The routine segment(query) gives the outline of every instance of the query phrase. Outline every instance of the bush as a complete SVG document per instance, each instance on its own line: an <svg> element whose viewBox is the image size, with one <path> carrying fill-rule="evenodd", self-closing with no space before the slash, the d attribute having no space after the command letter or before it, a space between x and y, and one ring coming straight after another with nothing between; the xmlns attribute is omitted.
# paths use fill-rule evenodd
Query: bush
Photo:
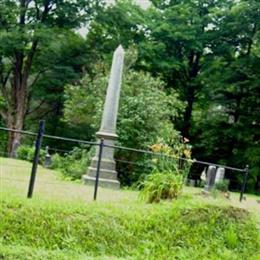
<svg viewBox="0 0 260 260"><path fill-rule="evenodd" d="M63 157L58 154L54 154L52 157L52 161L51 168L54 169L60 169L64 177L72 180L81 179L82 175L86 173L87 168L90 163L91 157L92 159L93 152L92 150L88 151L86 148L82 147L75 147L71 152L67 154Z"/></svg>
<svg viewBox="0 0 260 260"><path fill-rule="evenodd" d="M153 77L147 73L129 70L125 72L120 100L120 106L117 123L118 143L122 146L140 149L146 149L159 137L170 137L177 134L173 127L171 119L180 116L186 105L180 99L175 91L170 91L167 95L164 90L164 83L161 79ZM65 87L64 119L69 125L83 125L92 131L93 135L99 128L99 124L101 120L103 104L107 86L107 78L103 72L97 74L94 78L87 76L75 86L70 85ZM131 185L139 180L139 178L144 172L141 164L146 164L144 156L134 152L124 151L117 149L116 156L117 160L133 162L135 164L117 163L117 170L119 174L119 178L122 185ZM146 173L151 173L148 169Z"/></svg>
<svg viewBox="0 0 260 260"><path fill-rule="evenodd" d="M142 188L140 196L149 203L158 202L162 199L177 199L182 190L184 182L188 175L191 164L190 158L191 154L190 147L182 143L171 140L170 142L172 146L166 144L162 142L155 144L150 147L153 152L162 154L151 160L151 165L153 169L151 174L138 186ZM179 158L183 154L187 160L180 161Z"/></svg>
<svg viewBox="0 0 260 260"><path fill-rule="evenodd" d="M61 169L63 166L65 158L61 156L57 153L56 153L52 155L51 158L51 163L50 168L53 169Z"/></svg>
<svg viewBox="0 0 260 260"><path fill-rule="evenodd" d="M17 150L17 158L23 160L28 160L28 158L29 150L32 149L30 146L21 145Z"/></svg>
<svg viewBox="0 0 260 260"><path fill-rule="evenodd" d="M147 178L143 183L143 188L140 193L141 198L145 200L150 203L156 202L160 202L160 200L171 199L176 199L180 194L181 193L184 181L183 176L179 174L175 174L172 172L155 172L150 175Z"/></svg>
<svg viewBox="0 0 260 260"><path fill-rule="evenodd" d="M18 147L17 152L17 158L23 160L29 161L32 162L34 157L35 149L35 147L34 146L22 145ZM41 149L40 151L39 162L41 164L45 163L44 162L46 153L45 150Z"/></svg>
<svg viewBox="0 0 260 260"><path fill-rule="evenodd" d="M227 179L225 179L216 183L215 184L215 189L223 192L227 192L228 190L229 184L229 180Z"/></svg>

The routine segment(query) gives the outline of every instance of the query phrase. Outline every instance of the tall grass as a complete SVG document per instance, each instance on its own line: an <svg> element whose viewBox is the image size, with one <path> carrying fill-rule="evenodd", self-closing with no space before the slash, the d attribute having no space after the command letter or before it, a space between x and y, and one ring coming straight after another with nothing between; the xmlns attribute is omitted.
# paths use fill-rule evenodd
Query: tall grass
<svg viewBox="0 0 260 260"><path fill-rule="evenodd" d="M12 200L4 198L0 215L0 235L1 239L0 258L13 259L25 259L26 254L38 256L31 259L48 259L48 255L58 259L65 259L63 253L68 252L68 259L81 259L79 255L92 256L100 256L103 260L105 256L140 259L247 259L251 256L256 256L260 247L259 240L259 235L255 225L246 211L232 208L208 207L189 207L188 201L178 201L178 205L167 203L153 205L138 203L127 205L119 205L91 203L86 205L81 204L51 203L44 203L37 201L21 201L16 199ZM21 258L14 258L20 254Z"/></svg>

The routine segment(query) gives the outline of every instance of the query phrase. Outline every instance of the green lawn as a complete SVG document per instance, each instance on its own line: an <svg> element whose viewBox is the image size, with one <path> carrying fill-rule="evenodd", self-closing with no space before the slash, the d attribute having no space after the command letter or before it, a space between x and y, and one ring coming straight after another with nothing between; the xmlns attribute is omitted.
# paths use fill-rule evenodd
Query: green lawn
<svg viewBox="0 0 260 260"><path fill-rule="evenodd" d="M232 193L230 201L219 195L215 198L202 196L200 189L186 187L183 194L177 201L165 202L158 204L146 204L138 199L138 192L132 191L114 191L100 188L97 202L92 202L93 188L79 183L70 182L61 180L59 173L39 167L33 200L26 199L31 164L27 162L0 158L0 192L1 200L0 223L0 259L128 259L260 259L259 225L260 221L260 205L257 201L258 197L247 195L247 201L238 203L238 193Z"/></svg>

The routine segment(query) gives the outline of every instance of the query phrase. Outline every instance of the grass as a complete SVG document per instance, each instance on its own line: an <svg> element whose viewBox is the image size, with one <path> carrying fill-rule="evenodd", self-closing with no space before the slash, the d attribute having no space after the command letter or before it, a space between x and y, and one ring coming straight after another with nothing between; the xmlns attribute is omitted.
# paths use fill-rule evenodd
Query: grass
<svg viewBox="0 0 260 260"><path fill-rule="evenodd" d="M0 222L0 259L126 259L260 259L260 251L259 230L255 224L256 218L245 209L232 207L233 201L229 201L220 196L216 199L199 195L198 189L188 187L177 201L156 204L146 204L138 200L138 192L130 191L115 191L100 189L97 203L92 201L92 188L80 184L67 182L60 180L58 173L41 168L39 168L34 198L30 200L25 198L30 170L30 164L25 162L7 159L1 159L1 199ZM231 194L234 198L238 199L237 194ZM13 181L9 179L19 179L20 181ZM13 165L20 166L14 169ZM254 211L254 205L250 210ZM249 196L247 202L251 200Z"/></svg>
<svg viewBox="0 0 260 260"><path fill-rule="evenodd" d="M36 198L48 200L67 201L79 201L84 202L93 200L93 187L83 185L79 183L67 181L61 179L61 174L55 171L38 166L38 168L35 185L33 197ZM31 169L31 163L24 161L5 158L0 158L0 179L1 191L10 193L22 197L26 197L27 193ZM137 193L128 191L116 191L99 188L98 197L99 201L107 201L111 202L116 201L121 201L123 202L131 200L137 200Z"/></svg>

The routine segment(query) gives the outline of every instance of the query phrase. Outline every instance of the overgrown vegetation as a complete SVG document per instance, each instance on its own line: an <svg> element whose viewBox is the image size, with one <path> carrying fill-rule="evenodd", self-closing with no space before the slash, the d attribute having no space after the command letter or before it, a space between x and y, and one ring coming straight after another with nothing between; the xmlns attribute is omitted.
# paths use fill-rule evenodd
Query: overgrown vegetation
<svg viewBox="0 0 260 260"><path fill-rule="evenodd" d="M165 144L160 143L152 146L151 148L153 152L159 153L158 158L153 160L153 168L152 173L146 176L144 181L140 184L141 190L140 197L150 203L156 202L160 202L160 200L173 199L177 199L181 192L185 181L188 175L191 164L190 158L191 150L184 144L180 143L175 145L175 149ZM185 156L184 160L180 160L178 157L182 155Z"/></svg>
<svg viewBox="0 0 260 260"><path fill-rule="evenodd" d="M142 199L143 199L150 203L157 202L157 203L161 201L159 200L173 199L177 199L181 192L184 184L184 178L183 176L172 171L167 171L169 172L154 172L148 176L144 182L142 183L143 187L140 194Z"/></svg>
<svg viewBox="0 0 260 260"><path fill-rule="evenodd" d="M31 164L25 161L1 158L0 191L1 202L0 215L0 258L9 259L35 260L46 259L86 259L97 256L97 259L125 258L140 259L228 259L258 259L260 255L259 248L259 230L255 221L247 211L231 207L236 201L225 200L222 196L218 196L214 199L197 194L194 188L185 188L184 192L174 202L164 201L159 204L148 204L138 200L137 191L116 191L99 188L98 201L92 202L93 188L72 182L60 180L55 172L39 166L33 200L25 199ZM236 204L248 208L257 221L259 221L259 206L251 204L256 201L258 197L248 195L246 204ZM238 199L238 194L231 195Z"/></svg>
<svg viewBox="0 0 260 260"><path fill-rule="evenodd" d="M260 192L259 104L260 58L260 5L259 0L241 0L237 1L225 0L190 0L168 1L150 0L149 8L143 9L133 0L110 1L102 0L87 0L67 1L6 0L0 2L0 123L10 128L23 129L36 131L39 118L46 120L46 132L51 135L70 137L93 141L99 123L113 52L120 43L127 52L120 104L118 126L119 143L129 147L145 148L157 142L158 136L163 138L180 132L182 136L188 138L193 146L193 157L197 159L242 168L249 164L250 172L246 190L252 192ZM118 165L121 182L128 185L140 179L142 166L149 168L146 158L130 153L118 154L118 159L136 162L140 167ZM17 132L6 136L1 135L0 147L11 156L15 155L17 144L24 141ZM46 145L66 150L72 150L71 144L62 141L48 140ZM227 172L226 177L231 179L230 188L234 190L239 188L240 175ZM193 166L191 179L199 179L202 168ZM77 169L77 177L81 170Z"/></svg>
<svg viewBox="0 0 260 260"><path fill-rule="evenodd" d="M62 156L57 153L52 156L51 168L53 169L60 170L63 175L66 179L74 180L81 179L82 175L86 173L87 167L89 166L91 158L93 155L93 150L89 150L87 147L81 146L83 147L76 147L70 152Z"/></svg>
<svg viewBox="0 0 260 260"><path fill-rule="evenodd" d="M33 161L35 151L35 147L33 146L25 145L21 145L17 150L16 155L18 159L25 160L31 162ZM42 149L40 150L39 163L42 164L43 164L45 159L46 151Z"/></svg>
<svg viewBox="0 0 260 260"><path fill-rule="evenodd" d="M45 256L50 258L65 259L65 254L72 257L87 256L132 257L136 259L142 259L153 258L160 259L177 257L179 259L185 259L189 258L196 259L206 258L237 259L246 259L259 255L259 233L250 217L246 211L229 207L215 207L211 206L197 207L189 206L189 199L183 199L175 205L170 203L156 205L130 204L128 206L116 204L101 204L91 203L87 205L83 204L46 203L38 201L26 201L4 197L2 201L0 229L1 242L0 257L25 259L27 254L35 259L39 259Z"/></svg>
<svg viewBox="0 0 260 260"><path fill-rule="evenodd" d="M227 192L229 187L229 180L227 179L225 179L220 181L216 183L214 184L216 185L214 185L216 189L223 192Z"/></svg>

